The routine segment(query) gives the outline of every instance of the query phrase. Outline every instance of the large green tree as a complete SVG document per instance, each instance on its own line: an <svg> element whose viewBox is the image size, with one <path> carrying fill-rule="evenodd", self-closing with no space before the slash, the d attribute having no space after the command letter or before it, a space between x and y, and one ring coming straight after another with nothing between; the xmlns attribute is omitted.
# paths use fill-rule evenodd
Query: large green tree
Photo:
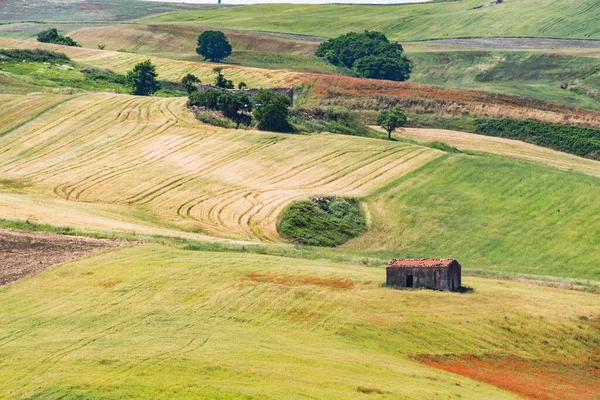
<svg viewBox="0 0 600 400"><path fill-rule="evenodd" d="M316 56L320 57L337 66L353 70L362 77L402 81L409 79L411 68L411 62L403 55L404 51L402 45L396 42L390 42L384 34L376 31L366 31L362 33L351 32L320 44L316 52Z"/></svg>
<svg viewBox="0 0 600 400"><path fill-rule="evenodd" d="M404 81L409 78L411 68L410 63L394 58L379 56L367 56L356 61L353 70L358 73L361 77L375 79L398 81Z"/></svg>
<svg viewBox="0 0 600 400"><path fill-rule="evenodd" d="M256 120L258 129L279 132L286 132L291 130L291 126L287 120L289 113L289 107L291 104L290 98L283 94L262 89L254 97L255 108L253 114L254 119Z"/></svg>
<svg viewBox="0 0 600 400"><path fill-rule="evenodd" d="M232 51L232 47L223 32L219 31L203 31L198 38L196 52L204 57L204 60L219 61L229 56Z"/></svg>
<svg viewBox="0 0 600 400"><path fill-rule="evenodd" d="M378 114L376 122L380 126L388 133L388 139L391 139L391 135L393 131L404 126L406 124L407 120L406 114L402 110L396 109L385 109Z"/></svg>
<svg viewBox="0 0 600 400"><path fill-rule="evenodd" d="M159 90L161 86L157 79L158 74L155 67L150 60L146 60L135 65L133 69L127 73L127 80L132 89L132 94L136 95L147 96L152 94Z"/></svg>

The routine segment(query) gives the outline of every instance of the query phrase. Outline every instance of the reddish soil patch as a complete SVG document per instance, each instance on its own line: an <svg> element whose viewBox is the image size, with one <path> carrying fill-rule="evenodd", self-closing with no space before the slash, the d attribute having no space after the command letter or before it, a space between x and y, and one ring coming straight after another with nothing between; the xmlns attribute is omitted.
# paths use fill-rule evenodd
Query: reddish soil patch
<svg viewBox="0 0 600 400"><path fill-rule="evenodd" d="M328 279L306 276L291 276L278 274L256 273L249 273L242 279L252 281L273 283L281 285L292 286L314 285L319 286L341 289L350 289L354 287L354 284L351 280L338 278L339 279Z"/></svg>
<svg viewBox="0 0 600 400"><path fill-rule="evenodd" d="M600 398L600 370L597 364L590 360L563 362L533 359L527 359L515 356L481 355L418 355L417 359L424 364L485 382L529 399L544 400L591 400Z"/></svg>
<svg viewBox="0 0 600 400"><path fill-rule="evenodd" d="M115 248L123 245L127 242L104 239L96 239L84 237L60 235L42 232L23 232L0 229L0 287L25 277L36 274L56 264L82 257L97 251Z"/></svg>

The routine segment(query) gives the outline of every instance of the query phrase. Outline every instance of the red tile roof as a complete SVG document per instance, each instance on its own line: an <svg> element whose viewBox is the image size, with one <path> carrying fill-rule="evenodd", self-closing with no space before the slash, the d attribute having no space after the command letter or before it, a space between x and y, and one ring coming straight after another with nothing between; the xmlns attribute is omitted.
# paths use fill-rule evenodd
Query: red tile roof
<svg viewBox="0 0 600 400"><path fill-rule="evenodd" d="M426 268L445 267L449 267L452 262L456 260L452 259L395 259L389 262L387 266L389 268Z"/></svg>

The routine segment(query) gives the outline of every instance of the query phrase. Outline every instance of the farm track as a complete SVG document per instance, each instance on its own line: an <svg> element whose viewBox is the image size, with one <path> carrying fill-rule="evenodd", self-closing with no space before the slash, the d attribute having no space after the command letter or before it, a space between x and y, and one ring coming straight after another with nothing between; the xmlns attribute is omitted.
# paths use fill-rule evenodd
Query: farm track
<svg viewBox="0 0 600 400"><path fill-rule="evenodd" d="M276 230L277 217L292 201L318 194L362 197L404 174L434 159L441 153L435 150L408 144L329 134L302 136L218 128L198 123L184 107L184 99L147 98L105 93L77 97L67 101L0 138L0 174L12 180L28 182L27 194L60 199L83 207L108 206L130 211L129 220L141 212L158 224L235 239L270 242L281 242ZM17 102L26 108L27 98L0 97L0 112Z"/></svg>

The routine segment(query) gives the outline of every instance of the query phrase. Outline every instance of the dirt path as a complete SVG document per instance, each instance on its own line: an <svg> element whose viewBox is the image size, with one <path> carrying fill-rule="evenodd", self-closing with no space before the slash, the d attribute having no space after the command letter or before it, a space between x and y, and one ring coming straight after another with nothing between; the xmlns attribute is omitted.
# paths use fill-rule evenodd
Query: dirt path
<svg viewBox="0 0 600 400"><path fill-rule="evenodd" d="M107 239L96 239L85 237L59 235L45 232L24 232L0 229L0 287L30 275L34 275L54 265L67 261L79 258L98 251L124 246L127 242Z"/></svg>

